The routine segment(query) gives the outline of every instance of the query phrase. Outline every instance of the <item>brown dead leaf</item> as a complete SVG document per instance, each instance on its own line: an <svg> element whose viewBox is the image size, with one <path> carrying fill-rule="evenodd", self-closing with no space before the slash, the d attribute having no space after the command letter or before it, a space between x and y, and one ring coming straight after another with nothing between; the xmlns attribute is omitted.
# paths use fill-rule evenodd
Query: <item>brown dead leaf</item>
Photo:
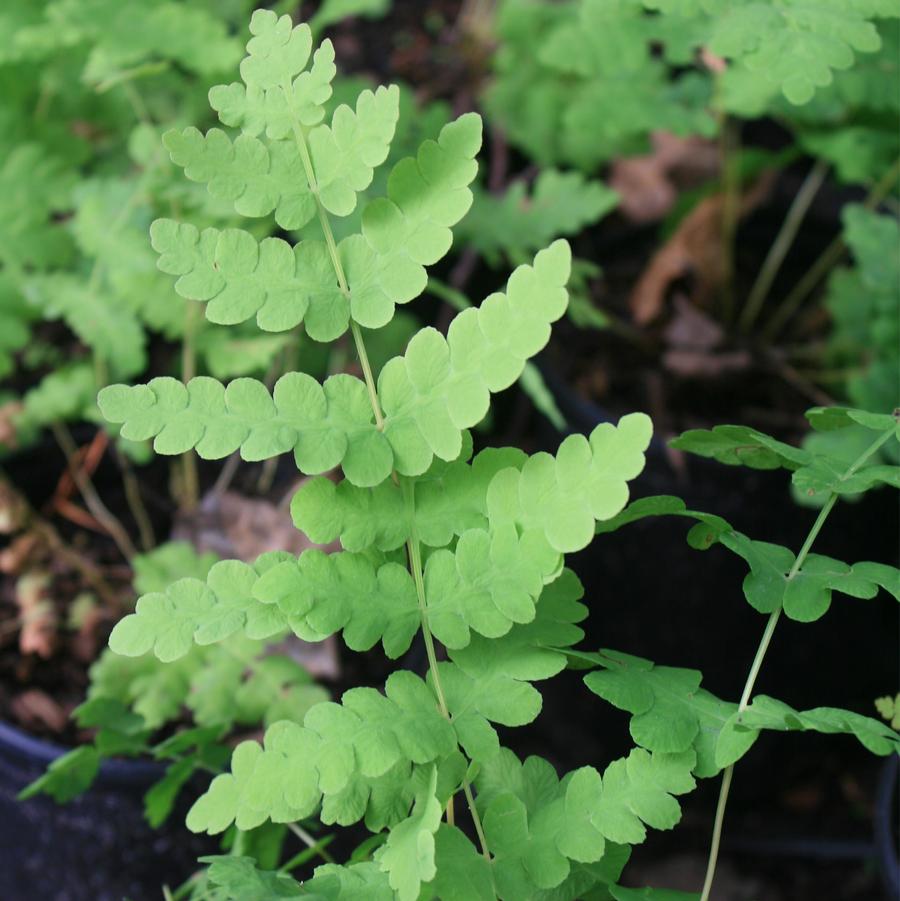
<svg viewBox="0 0 900 901"><path fill-rule="evenodd" d="M188 540L199 552L212 551L224 559L239 559L250 563L265 552L280 550L297 555L310 548L319 547L329 552L340 548L337 542L327 546L315 545L295 527L288 506L263 499L246 497L236 492L213 492L203 498L196 510L180 516L172 532L172 540ZM290 653L314 675L329 678L337 677L340 667L336 640L332 636L324 641L311 644L297 639L290 642Z"/></svg>
<svg viewBox="0 0 900 901"><path fill-rule="evenodd" d="M23 405L17 401L11 401L0 405L0 447L5 447L11 449L18 447L18 438L15 423L16 418L23 408Z"/></svg>
<svg viewBox="0 0 900 901"><path fill-rule="evenodd" d="M44 727L53 732L60 733L65 729L68 721L68 713L60 704L44 692L37 689L28 689L13 698L10 705L13 715L24 728L33 730L37 727Z"/></svg>
<svg viewBox="0 0 900 901"><path fill-rule="evenodd" d="M5 548L0 553L0 572L11 574L18 574L37 558L42 557L46 549L46 545L40 532L36 531L29 531L18 536Z"/></svg>
<svg viewBox="0 0 900 901"><path fill-rule="evenodd" d="M20 493L6 480L0 480L0 534L12 534L25 526L29 517L29 511L28 504Z"/></svg>
<svg viewBox="0 0 900 901"><path fill-rule="evenodd" d="M719 155L716 145L709 140L695 136L684 138L665 132L655 132L651 137L653 149L649 154L615 160L611 166L610 185L620 196L619 210L630 221L640 223L658 222L670 211L678 196L679 190L707 181L718 173Z"/></svg>
<svg viewBox="0 0 900 901"><path fill-rule="evenodd" d="M188 540L201 552L212 551L223 558L253 561L264 552L280 550L298 554L314 545L294 526L289 509L264 499L247 497L235 492L226 492L219 494L211 492L204 497L196 510L180 517L172 533L173 540Z"/></svg>
<svg viewBox="0 0 900 901"><path fill-rule="evenodd" d="M724 339L725 333L721 325L689 302L684 295L676 294L673 299L674 314L664 331L664 338L669 347L677 349L710 350L720 345Z"/></svg>
<svg viewBox="0 0 900 901"><path fill-rule="evenodd" d="M664 353L662 360L664 367L669 371L683 377L692 378L714 378L730 372L745 371L751 367L753 360L751 354L743 350L716 353L705 350L687 349L673 349Z"/></svg>
<svg viewBox="0 0 900 901"><path fill-rule="evenodd" d="M693 291L692 302L702 308L708 306L713 296L723 283L726 257L722 243L722 225L725 196L717 194L701 200L683 220L667 242L654 256L633 290L629 302L634 320L641 325L649 323L660 316L664 310L666 295L671 285L679 279L691 277ZM774 176L766 173L741 198L738 218L743 218L763 201L769 190Z"/></svg>
<svg viewBox="0 0 900 901"><path fill-rule="evenodd" d="M22 655L35 654L45 659L52 657L57 641L57 617L54 605L48 595L51 580L49 574L37 570L24 575L17 580L15 588L15 600L20 612L21 628L19 638L19 647Z"/></svg>

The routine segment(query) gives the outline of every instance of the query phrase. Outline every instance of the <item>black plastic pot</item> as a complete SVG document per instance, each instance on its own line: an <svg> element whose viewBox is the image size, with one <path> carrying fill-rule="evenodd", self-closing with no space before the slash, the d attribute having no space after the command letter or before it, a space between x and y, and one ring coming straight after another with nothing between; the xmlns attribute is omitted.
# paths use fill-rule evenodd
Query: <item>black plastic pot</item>
<svg viewBox="0 0 900 901"><path fill-rule="evenodd" d="M15 797L24 786L43 773L48 764L64 753L66 749L29 736L8 724L0 723L0 847L4 848L0 874L0 897L5 901L143 901L162 898L161 885L177 886L196 869L196 858L215 849L215 844L190 834L183 825L183 810L176 810L162 829L152 830L143 817L143 794L163 774L159 764L144 761L106 760L91 790L67 804L59 805L44 796L21 802Z"/></svg>

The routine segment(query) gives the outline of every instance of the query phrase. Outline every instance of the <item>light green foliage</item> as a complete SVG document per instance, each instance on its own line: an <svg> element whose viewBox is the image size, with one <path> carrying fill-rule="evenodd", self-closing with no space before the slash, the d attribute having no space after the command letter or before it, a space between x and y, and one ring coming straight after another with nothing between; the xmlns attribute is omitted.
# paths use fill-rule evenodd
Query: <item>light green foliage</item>
<svg viewBox="0 0 900 901"><path fill-rule="evenodd" d="M0 169L0 195L3 199L4 214L0 219L0 257L5 267L15 273L28 265L42 269L67 262L72 252L71 242L63 227L50 221L53 214L67 209L74 178L57 159L53 158L37 144L23 144L7 151Z"/></svg>
<svg viewBox="0 0 900 901"><path fill-rule="evenodd" d="M884 719L888 721L892 729L896 730L900 728L900 694L892 696L887 696L876 699L874 703L878 712Z"/></svg>
<svg viewBox="0 0 900 901"><path fill-rule="evenodd" d="M367 898L376 901L393 901L397 897L388 883L388 877L372 862L356 863L345 866L330 864L317 867L313 876L301 885L286 873L260 868L254 858L231 855L201 858L201 862L209 864L206 876L207 885L213 887L205 897L223 901L274 901L281 898L302 898L308 901L362 901Z"/></svg>
<svg viewBox="0 0 900 901"><path fill-rule="evenodd" d="M437 771L433 768L426 784L417 792L412 812L409 817L398 824L391 831L386 842L376 854L381 869L389 873L389 882L400 901L415 901L419 897L421 884L432 881L436 875L435 856L435 837L442 819L442 807L435 795L437 784Z"/></svg>
<svg viewBox="0 0 900 901"><path fill-rule="evenodd" d="M313 33L317 33L350 16L361 16L376 18L384 15L390 10L391 0L325 0L319 6L309 23Z"/></svg>
<svg viewBox="0 0 900 901"><path fill-rule="evenodd" d="M111 304L108 298L93 292L88 284L76 277L55 275L30 280L27 292L30 302L40 309L43 317L49 320L62 319L76 335L102 359L107 362L114 377L127 378L135 375L143 369L146 361L144 332L137 318L128 310Z"/></svg>
<svg viewBox="0 0 900 901"><path fill-rule="evenodd" d="M451 663L439 664L438 668L454 727L460 743L470 758L480 761L490 760L499 748L499 738L490 723L519 727L533 721L541 710L541 693L530 683L550 678L560 672L566 665L565 655L561 650L578 642L584 634L577 625L588 613L579 600L584 592L575 575L566 569L562 576L543 590L532 622L513 626L503 637L490 639L474 635L466 647L448 651Z"/></svg>
<svg viewBox="0 0 900 901"><path fill-rule="evenodd" d="M15 355L27 345L31 336L31 322L35 318L34 313L16 289L14 282L5 274L0 277L0 378L6 378L14 369L16 364Z"/></svg>
<svg viewBox="0 0 900 901"><path fill-rule="evenodd" d="M401 669L387 680L384 696L372 688L354 688L344 694L341 703L319 704L308 711L302 726L287 722L276 723L267 730L264 747L254 742L244 742L234 751L231 772L217 777L189 813L188 826L195 831L221 832L234 820L241 829L252 828L270 818L279 823L311 816L325 795L323 817L326 822L353 823L368 813L376 817L387 815L392 826L406 818L404 806L385 809L391 798L382 796L379 783L386 778L391 793L409 778L410 764L426 765L440 761L455 752L454 731L438 710L434 694L418 677Z"/></svg>
<svg viewBox="0 0 900 901"><path fill-rule="evenodd" d="M205 135L192 126L182 132L168 132L164 137L164 144L175 164L184 168L186 176L193 181L207 183L210 194L217 199L232 201L236 212L245 217L262 217L274 212L276 224L286 229L297 229L309 222L315 215L315 202L306 183L302 165L289 141L277 141L268 146L253 136L244 133L233 141L220 129L210 129Z"/></svg>
<svg viewBox="0 0 900 901"><path fill-rule="evenodd" d="M792 481L797 491L808 499L825 501L833 492L840 495L856 495L879 485L900 486L900 468L880 463L877 456L850 471L845 453L835 453L834 445L813 442L801 449L776 440L753 429L741 426L718 426L710 430L690 430L671 442L673 447L733 465L743 465L760 469L785 468L792 471ZM810 412L811 423L815 428L831 431L859 424L875 433L896 433L887 435L885 452L896 457L895 434L900 439L896 419L890 414L851 410L845 413L840 407L821 414L817 408Z"/></svg>
<svg viewBox="0 0 900 901"><path fill-rule="evenodd" d="M348 375L332 376L323 385L298 372L281 377L270 396L262 384L245 378L234 381L227 388L209 378L197 377L186 387L172 378L157 378L142 387L111 386L100 393L99 402L107 420L123 423L122 436L136 441L153 437L156 452L176 455L194 447L202 458L218 459L240 449L245 460L263 459L293 450L300 470L312 475L340 464L353 485L372 486L382 482L393 469L404 475L421 475L436 457L450 461L460 456L463 430L479 422L488 410L489 395L510 386L521 372L526 359L542 348L549 338L550 326L565 310L569 247L561 241L536 255L533 266L520 266L510 278L506 294L492 294L481 307L459 315L452 323L446 339L433 329L423 329L413 338L405 354L386 363L378 379L378 391L385 417L383 431L376 427L364 382Z"/></svg>
<svg viewBox="0 0 900 901"><path fill-rule="evenodd" d="M139 598L135 613L117 623L109 644L120 655L139 656L151 651L162 661L177 660L190 652L194 644L211 645L239 632L252 639L267 639L290 628L302 638L316 641L342 629L349 648L366 651L381 639L389 656L398 657L407 650L419 623L414 587L410 575L398 563L386 562L376 567L366 555L349 553L330 555L311 549L297 559L279 551L261 556L252 567L239 561L223 561L212 567L205 581L187 578L175 582L163 593L152 593Z"/></svg>
<svg viewBox="0 0 900 901"><path fill-rule="evenodd" d="M333 45L315 46L314 29L268 10L256 10L239 81L213 88L209 98L223 125L243 133L191 128L167 132L165 146L186 175L241 216L265 220L242 229L211 220L212 204L184 203L194 222L156 219L151 232L161 271L176 276L175 293L204 305L209 334L280 341L301 326L312 341L328 342L350 330L363 378L341 372L322 381L292 370L276 381L155 378L143 385L107 387L98 396L102 413L131 441L153 441L155 452L259 461L291 452L306 480L291 503L295 522L313 542L342 542L343 551L268 552L254 562L159 559L138 577L144 594L110 635L112 651L96 672L95 717L107 717L104 742L129 750L186 707L197 725L154 748L173 765L146 805L154 822L165 816L182 784L201 766L218 772L187 817L193 832L240 834L314 818L329 827L362 823L375 835L346 866L320 866L305 883L281 877L235 839L233 858L212 860L207 884L241 900L274 897L543 901L628 896L616 884L631 846L680 819L679 797L749 746L761 727L851 731L879 752L893 741L891 730L844 712L755 707L742 711L700 689L700 674L610 652L581 653L582 590L563 557L586 547L595 535L647 515L676 514L697 520L689 539L696 548L721 542L750 565L744 591L755 608L809 620L823 614L834 589L861 598L895 587L895 570L874 563L845 564L749 540L720 518L689 510L675 498L645 499L627 507L631 481L642 472L653 426L640 412L564 440L555 454L490 449L473 456L469 430L485 418L493 395L519 379L567 308L571 253L565 241L539 245L598 216L611 198L581 176L552 173L541 178L531 199L536 211L505 231L504 253L536 253L478 307L463 306L446 331L419 329L399 356L367 354L371 330L392 324L396 306L419 297L472 203L482 128L477 114L462 115L397 162L392 146L404 102L398 89L336 83ZM661 59L650 54L661 25L638 0L506 6L501 25L537 53L527 67L551 71L549 92L514 79L527 113L574 109L562 124L554 112L535 141L561 141L569 159L587 167L641 141L652 126L704 131L709 86L692 72L668 86L669 65L683 65L705 37L686 20L705 17L706 7L690 3L669 14L683 19ZM530 724L543 706L537 684L578 661L592 665L588 687L632 715L632 733L640 746L602 770L584 766L560 779L549 763L503 749L497 728ZM681 446L732 462L791 469L804 488L832 497L896 479L883 467L836 468L833 460L733 427L684 437ZM340 632L347 648L401 657L421 633L429 672L394 669L382 686L353 687L331 703L287 655L264 654L264 643L290 633L315 643ZM896 422L854 410L813 414L824 429L854 423L887 441ZM463 795L483 829L481 854L462 830L441 822ZM264 739L237 742L228 767L220 772L226 730L253 723L266 725ZM497 206L496 218L514 218L526 195L513 193ZM750 39L729 52L755 66ZM170 564L183 570L165 587L159 572ZM78 237L97 240L86 211ZM512 77L516 63L504 51L501 64ZM292 236L268 237L274 223ZM578 96L564 105L560 87ZM821 32L814 14L805 30Z"/></svg>
<svg viewBox="0 0 900 901"><path fill-rule="evenodd" d="M163 591L173 580L186 577L205 578L211 568L217 561L217 555L211 552L199 553L186 541L172 541L160 545L152 551L138 556L132 561L134 590L139 594Z"/></svg>
<svg viewBox="0 0 900 901"><path fill-rule="evenodd" d="M86 81L95 83L114 78L124 70L162 59L205 75L226 70L238 60L239 46L228 34L224 23L209 11L168 0L56 0L47 5L45 22L19 32L17 42L23 53L38 47L44 52L52 52L61 46L87 44L90 48L83 75Z"/></svg>
<svg viewBox="0 0 900 901"><path fill-rule="evenodd" d="M900 136L894 126L900 107L900 96L894 88L900 71L900 22L883 19L876 23L882 46L878 52L859 56L852 68L834 72L834 83L819 92L804 116L806 106L795 111L800 143L811 153L833 163L837 177L846 182L877 182L890 167L900 151Z"/></svg>
<svg viewBox="0 0 900 901"><path fill-rule="evenodd" d="M641 0L623 0L611 4L602 0L559 3L531 3L524 0L504 0L497 21L501 45L496 57L497 79L487 95L487 110L503 124L512 140L544 164L565 162L590 172L611 156L642 150L652 129L661 129L683 134L712 132L714 122L704 108L710 88L696 73L689 72L674 79L666 63L653 58L651 44L659 38L670 39L674 27L658 29L653 19L644 15Z"/></svg>
<svg viewBox="0 0 900 901"><path fill-rule="evenodd" d="M373 547L385 552L399 548L415 533L419 541L429 547L444 547L468 529L483 528L487 525L486 494L492 479L502 469L521 466L526 458L521 451L511 448L486 448L467 463L472 441L464 434L463 450L459 459L449 463L438 460L416 482L414 506L405 502L401 488L390 479L373 488L359 488L345 480L336 484L325 477L312 478L303 484L292 500L291 509L295 525L314 542L327 544L338 539L347 551L363 551Z"/></svg>
<svg viewBox="0 0 900 901"><path fill-rule="evenodd" d="M756 76L780 87L787 99L794 104L803 104L812 99L817 89L831 83L833 70L847 69L854 63L854 53L872 53L881 47L878 32L871 19L878 15L872 5L860 4L851 6L838 0L811 3L806 0L793 0L780 6L752 1L730 4L731 8L715 20L709 36L709 46L713 52L738 61Z"/></svg>
<svg viewBox="0 0 900 901"><path fill-rule="evenodd" d="M612 157L642 152L652 131L708 135L716 129L710 113L716 109L750 119L770 114L784 121L812 151L835 161L845 179L872 181L895 159L898 142L895 125L897 94L893 89L897 42L896 10L888 5L800 0L724 0L715 3L656 0L537 0L503 0L498 17L499 48L495 56L496 79L487 93L487 109L515 142L543 164L567 163L588 172ZM702 50L722 59L725 71L716 75L702 55Z"/></svg>
<svg viewBox="0 0 900 901"><path fill-rule="evenodd" d="M433 898L437 901L496 901L491 879L490 865L476 849L462 831L448 824L441 824L435 837L435 877L426 890L425 897L429 901Z"/></svg>
<svg viewBox="0 0 900 901"><path fill-rule="evenodd" d="M613 651L602 651L594 655L578 655L577 660L590 660L602 667L585 676L584 681L590 690L615 706L631 713L630 734L638 745L652 752L679 753L693 748L698 758L694 774L703 778L715 775L720 768L715 762L715 751L718 735L738 706L721 700L700 687L702 677L700 671L659 666L645 659Z"/></svg>
<svg viewBox="0 0 900 901"><path fill-rule="evenodd" d="M58 803L64 803L78 796L90 786L98 773L101 758L96 749L90 746L81 746L70 751L52 762L45 773L20 792L18 796L19 800L25 800L43 793L51 796Z"/></svg>
<svg viewBox="0 0 900 901"><path fill-rule="evenodd" d="M863 409L886 413L894 409L900 398L900 259L896 250L900 243L900 228L894 216L876 214L860 206L850 205L843 211L844 235L854 259L854 266L838 269L829 280L826 304L833 320L833 330L830 339L830 354L836 363L863 361L859 371L850 376L845 387L850 401Z"/></svg>
<svg viewBox="0 0 900 901"><path fill-rule="evenodd" d="M525 258L558 237L578 234L585 226L593 224L613 209L619 197L600 182L588 181L578 172L564 172L548 167L540 171L530 191L522 181L515 182L501 195L497 196L481 191L477 192L472 208L458 229L459 236L470 243L493 265L500 265L503 254L514 260Z"/></svg>
<svg viewBox="0 0 900 901"><path fill-rule="evenodd" d="M783 731L814 731L826 734L853 734L870 752L883 756L900 753L900 736L886 724L878 720L850 711L831 708L820 708L799 712L780 701L763 695L757 696L747 709L733 714L719 736L716 752L717 763L721 766L727 766L744 753L747 745L753 741L761 730L768 729Z"/></svg>
<svg viewBox="0 0 900 901"><path fill-rule="evenodd" d="M616 427L609 423L598 424L589 438L578 435L569 436L561 445L555 458L545 453L532 455L520 469L509 469L498 474L492 481L488 491L488 515L494 528L511 522L527 532L532 530L543 536L550 548L560 553L569 553L586 547L594 536L595 520L609 520L625 507L629 495L627 482L639 475L644 465L644 453L650 442L652 423L647 415L635 413L624 416Z"/></svg>
<svg viewBox="0 0 900 901"><path fill-rule="evenodd" d="M307 895L298 883L286 873L257 869L255 858L232 856L225 856L204 858L203 862L208 863L207 879L211 884L224 893L225 897L242 901L268 901L281 898L294 898Z"/></svg>
<svg viewBox="0 0 900 901"><path fill-rule="evenodd" d="M694 783L689 771L694 763L693 754L653 755L636 748L628 757L611 763L602 775L588 766L569 774L562 782L548 762L532 756L522 764L510 750L503 749L483 767L477 779L479 808L482 812L486 837L494 855L494 877L499 897L505 901L531 897L532 887L551 889L561 884L570 875L571 861L590 863L602 859L608 842L631 843L643 840L646 824L661 829L672 828L680 817L680 807L673 796L692 790Z"/></svg>

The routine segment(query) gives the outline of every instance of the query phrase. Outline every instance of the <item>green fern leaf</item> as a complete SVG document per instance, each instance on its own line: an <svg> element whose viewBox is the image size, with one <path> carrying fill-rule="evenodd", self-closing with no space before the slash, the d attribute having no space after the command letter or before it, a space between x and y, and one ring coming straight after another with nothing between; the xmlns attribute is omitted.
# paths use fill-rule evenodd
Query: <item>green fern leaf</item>
<svg viewBox="0 0 900 901"><path fill-rule="evenodd" d="M303 726L287 722L278 722L267 730L264 748L254 742L245 742L234 751L231 772L217 777L189 813L188 826L194 831L222 832L233 821L240 829L252 828L270 818L276 822L288 822L311 815L322 799L341 795L349 789L361 795L361 804L341 808L346 815L351 808L356 819L362 816L378 785L371 782L398 772L396 768L413 763L427 765L453 754L457 746L452 728L439 712L434 694L416 675L398 670L387 681L384 695L370 688L356 688L346 692L340 704L329 703L316 705L306 715ZM397 795L396 782L388 782L388 794Z"/></svg>
<svg viewBox="0 0 900 901"><path fill-rule="evenodd" d="M880 40L876 28L869 20L872 13L863 6L849 6L839 0L812 3L807 0L791 0L778 6L760 2L750 2L736 5L715 21L709 44L712 51L725 57L739 59L754 73L780 87L789 101L795 104L803 104L812 99L816 89L831 83L833 70L850 68L854 60L854 51L867 53L879 50Z"/></svg>
<svg viewBox="0 0 900 901"><path fill-rule="evenodd" d="M473 760L489 760L499 748L499 740L491 722L514 727L531 722L541 709L541 694L529 683L550 678L566 666L565 654L559 649L576 644L584 635L576 624L587 616L586 608L579 603L583 590L575 575L566 569L559 579L547 586L542 593L533 622L514 626L501 638L486 639L474 634L466 648L450 650L451 663L439 664L439 673L454 727L461 745Z"/></svg>
<svg viewBox="0 0 900 901"><path fill-rule="evenodd" d="M306 241L293 247L279 238L266 238L260 242L247 232L236 229L221 231L210 227L201 233L193 226L162 218L151 225L152 246L160 255L158 265L162 271L179 276L175 286L177 292L187 299L206 302L206 316L209 321L225 325L240 323L254 316L259 327L265 331L278 332L291 330L303 322L310 337L323 342L333 340L345 332L349 323L349 303L339 288L326 246L322 242Z"/></svg>
<svg viewBox="0 0 900 901"><path fill-rule="evenodd" d="M435 836L441 823L442 808L435 795L437 783L437 771L433 769L428 784L418 793L410 816L391 830L385 843L376 855L380 868L389 874L389 882L400 901L417 901L421 885L434 879L437 871L435 864Z"/></svg>
<svg viewBox="0 0 900 901"><path fill-rule="evenodd" d="M551 548L560 553L572 552L586 547L593 538L596 520L610 519L624 508L628 500L627 481L637 476L644 467L644 452L649 445L652 429L651 421L643 414L630 414L621 419L617 427L607 423L596 426L589 439L579 435L569 436L561 445L555 458L543 452L529 458L520 471L512 469L501 472L492 480L488 493L488 510L492 528L512 522L525 531L533 530L543 536Z"/></svg>
<svg viewBox="0 0 900 901"><path fill-rule="evenodd" d="M291 510L295 525L317 544L328 544L338 539L346 550L360 552L373 547L385 553L400 548L415 534L419 541L429 547L444 547L468 529L484 528L488 525L486 499L488 487L493 476L502 469L521 466L526 458L520 450L488 448L478 454L470 463L465 461L471 449L470 440L466 440L459 459L450 463L435 459L427 472L416 480L414 505L406 504L401 487L388 480L373 488L361 488L345 480L336 484L326 477L313 478L304 483L292 499Z"/></svg>
<svg viewBox="0 0 900 901"><path fill-rule="evenodd" d="M374 171L387 157L399 114L399 88L393 86L389 88L380 87L374 92L366 90L358 96L355 112L343 104L335 111L331 126L322 126L313 130L309 136L309 147L316 176L319 199L326 210L339 216L347 216L356 208L357 194L370 186Z"/></svg>
<svg viewBox="0 0 900 901"><path fill-rule="evenodd" d="M550 324L564 314L567 296L564 286L568 277L571 258L569 246L562 240L536 255L533 266L519 266L509 280L506 295L492 294L480 307L461 312L452 322L445 340L435 329L423 329L411 341L405 355L387 363L379 376L378 391L385 414L385 434L394 449L395 467L401 474L416 475L426 470L433 455L449 461L459 457L463 430L479 422L487 412L490 394L507 388L520 376L526 360L538 352L549 340Z"/></svg>
<svg viewBox="0 0 900 901"><path fill-rule="evenodd" d="M237 213L250 218L264 217L274 212L276 224L286 229L299 229L312 220L316 213L315 200L309 188L304 170L293 143L289 141L273 141L268 146L247 133L232 141L221 129L211 128L205 135L191 126L180 132L172 130L163 135L163 142L173 162L182 167L190 180L207 184L209 192L215 198L232 202Z"/></svg>
<svg viewBox="0 0 900 901"><path fill-rule="evenodd" d="M499 197L479 191L476 195L472 208L457 230L457 239L471 244L494 265L499 264L501 252L514 260L532 254L558 237L576 234L586 226L597 222L618 203L618 195L599 182L588 180L578 172L563 172L552 168L541 170L529 194L521 181L516 182Z"/></svg>
<svg viewBox="0 0 900 901"><path fill-rule="evenodd" d="M94 290L80 278L63 273L31 278L26 289L30 302L40 309L44 317L51 320L62 319L76 335L102 359L107 363L114 377L127 378L140 372L145 366L146 358L144 329L131 311L115 303L112 297Z"/></svg>
<svg viewBox="0 0 900 901"><path fill-rule="evenodd" d="M0 195L3 199L3 215L0 219L0 258L7 267L19 269L31 266L42 268L68 263L72 254L72 244L69 234L59 225L53 225L53 213L65 211L70 205L70 192L74 182L74 174L63 167L57 159L50 158L38 144L22 144L6 151L0 170Z"/></svg>
<svg viewBox="0 0 900 901"><path fill-rule="evenodd" d="M702 779L713 776L720 770L715 761L715 746L719 734L732 714L737 711L737 704L724 702L700 687L701 675L699 671L654 665L648 660L614 651L602 651L597 654L575 654L576 659L592 660L604 668L585 675L584 682L590 690L615 706L631 713L630 734L637 744L651 752L678 753L693 749L698 757L694 774Z"/></svg>
<svg viewBox="0 0 900 901"><path fill-rule="evenodd" d="M489 531L472 528L461 535L454 550L438 550L430 556L425 567L424 579L429 608L429 621L434 635L449 648L463 648L470 643L470 628L487 637L495 638L507 633L513 624L530 622L535 616L535 604L542 590L544 581L556 576L557 559L533 533L520 537L512 525Z"/></svg>
<svg viewBox="0 0 900 901"><path fill-rule="evenodd" d="M255 858L230 855L201 858L201 862L209 864L207 875L208 881L224 894L226 898L236 901L272 901L282 898L308 897L308 893L288 874L277 871L259 870Z"/></svg>
<svg viewBox="0 0 900 901"><path fill-rule="evenodd" d="M385 415L384 431L376 429L367 391L361 380L343 374L331 377L322 386L305 374L292 373L280 378L271 397L261 383L239 378L226 387L204 376L193 379L187 387L170 378L158 378L143 386L109 386L99 394L100 409L109 421L123 423L122 436L132 440L154 439L156 453L180 454L194 447L203 459L220 459L240 448L244 460L260 460L293 450L300 471L315 475L340 464L351 483L369 487L384 481L393 469L404 475L419 475L427 470L435 456L451 462L460 456L463 430L483 419L491 394L509 386L521 373L526 359L541 349L549 338L550 323L564 313L570 257L568 245L561 241L535 256L534 266L520 266L511 276L506 295L492 294L481 308L465 311L453 321L446 339L433 329L423 329L411 342L405 355L387 362L379 376L378 389Z"/></svg>
<svg viewBox="0 0 900 901"><path fill-rule="evenodd" d="M118 654L135 657L151 651L161 660L175 660L187 654L194 643L204 645L218 642L239 631L254 639L268 638L289 628L307 640L316 641L343 629L345 642L354 650L367 650L381 639L388 654L396 658L406 651L419 625L419 610L410 573L394 562L375 567L367 557L348 553L329 555L310 549L298 559L279 552L264 554L252 567L239 561L224 561L213 565L205 582L194 579L181 579L162 593L147 594L138 600L135 613L118 622L110 638L110 647Z"/></svg>
<svg viewBox="0 0 900 901"><path fill-rule="evenodd" d="M310 20L310 26L316 34L348 17L355 16L364 16L368 18L376 18L384 15L390 8L391 0L324 0Z"/></svg>
<svg viewBox="0 0 900 901"><path fill-rule="evenodd" d="M602 776L589 766L576 771L560 782L553 768L544 760L532 756L522 764L511 751L504 749L484 765L476 781L485 832L494 857L495 882L501 899L532 897L535 889L549 890L563 883L571 869L570 861L588 862L601 860L609 843L638 843L646 838L645 824L658 829L672 828L680 817L680 808L674 796L692 790L694 783L690 773L694 760L692 753L676 755L651 754L639 749L609 765Z"/></svg>
<svg viewBox="0 0 900 901"><path fill-rule="evenodd" d="M436 875L429 885L423 887L424 897L429 901L497 901L492 885L490 864L475 848L463 832L454 826L441 824L435 837L435 859Z"/></svg>
<svg viewBox="0 0 900 901"><path fill-rule="evenodd" d="M732 715L719 737L716 750L716 761L722 767L730 765L742 754L741 748L751 744L761 730L770 729L780 731L814 731L826 734L853 734L870 752L883 756L900 753L900 736L884 722L851 711L832 708L818 708L807 711L797 711L781 701L765 696L757 696L749 707Z"/></svg>

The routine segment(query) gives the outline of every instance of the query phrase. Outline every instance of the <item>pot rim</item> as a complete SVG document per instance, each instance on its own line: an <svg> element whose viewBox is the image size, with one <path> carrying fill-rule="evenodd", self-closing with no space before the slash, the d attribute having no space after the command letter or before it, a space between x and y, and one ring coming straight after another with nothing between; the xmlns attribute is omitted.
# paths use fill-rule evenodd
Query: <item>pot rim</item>
<svg viewBox="0 0 900 901"><path fill-rule="evenodd" d="M47 766L73 749L29 734L18 727L0 720L0 756L8 757L13 756L22 760ZM164 765L155 761L136 759L114 758L105 758L101 762L95 784L150 784L164 775Z"/></svg>

